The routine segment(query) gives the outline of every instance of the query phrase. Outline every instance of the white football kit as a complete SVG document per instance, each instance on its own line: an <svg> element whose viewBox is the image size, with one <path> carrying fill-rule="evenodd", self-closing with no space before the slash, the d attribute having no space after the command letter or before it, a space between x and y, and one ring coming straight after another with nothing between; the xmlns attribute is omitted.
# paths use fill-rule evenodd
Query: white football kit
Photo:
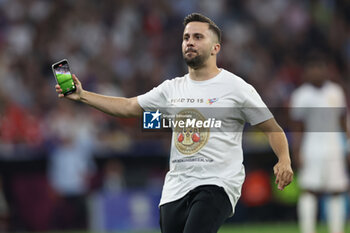
<svg viewBox="0 0 350 233"><path fill-rule="evenodd" d="M345 191L348 184L346 169L346 160L344 146L344 133L341 132L341 116L346 110L346 103L344 94L342 89L338 84L328 81L319 88L307 83L295 90L291 98L291 115L294 120L302 121L304 124L304 132L300 152L302 166L299 172L299 180L300 186L304 189L315 191L327 191L334 192Z"/></svg>
<svg viewBox="0 0 350 233"><path fill-rule="evenodd" d="M195 81L190 78L188 73L184 76L165 81L157 87L142 95L138 96L138 102L145 111L155 111L162 108L168 114L176 112L185 115L191 115L201 119L206 119L206 114L201 112L204 110L223 112L230 128L228 130L225 125L218 129L201 130L194 127L180 131L173 131L170 158L170 168L165 178L160 205L180 199L193 189L201 185L216 185L224 188L230 200L233 210L241 194L241 189L245 176L243 163L242 134L245 122L255 125L273 117L254 88L239 77L221 68L219 75L205 81Z"/></svg>

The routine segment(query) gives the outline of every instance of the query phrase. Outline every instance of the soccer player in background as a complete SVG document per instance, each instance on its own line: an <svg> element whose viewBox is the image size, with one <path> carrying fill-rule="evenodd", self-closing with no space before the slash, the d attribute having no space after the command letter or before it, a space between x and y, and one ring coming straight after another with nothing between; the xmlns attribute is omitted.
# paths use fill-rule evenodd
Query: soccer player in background
<svg viewBox="0 0 350 233"><path fill-rule="evenodd" d="M317 214L318 198L327 195L326 204L329 232L334 233L344 233L346 214L346 205L344 195L348 189L348 180L346 168L345 141L344 132L346 132L346 103L344 91L340 85L328 80L327 66L325 61L320 54L315 53L309 57L305 67L305 83L295 90L291 97L291 117L296 123L298 132L294 132L293 145L293 154L299 170L299 184L302 190L298 205L298 215L300 227L302 233L316 233L315 229L317 220Z"/></svg>
<svg viewBox="0 0 350 233"><path fill-rule="evenodd" d="M183 57L188 67L189 74L166 81L145 94L132 98L127 98L104 96L84 90L78 78L73 74L77 87L76 92L65 97L72 100L80 101L111 115L119 117L137 117L142 116L142 110L155 111L161 108L192 109L195 113L200 115L200 108L210 108L214 111L224 108L231 110L232 115L227 116L234 131L202 132L195 137L179 136L174 130L172 141L170 157L170 168L165 178L160 205L160 224L162 233L215 233L227 218L233 214L235 206L240 196L245 175L243 163L243 154L241 145L243 129L245 122L255 125L268 136L269 142L279 161L274 167L278 188L282 190L286 186L292 181L293 173L288 148L288 143L284 133L254 88L242 79L226 70L217 67L216 59L221 47L221 31L214 22L200 14L194 13L187 16L184 20L184 29L182 47ZM56 89L60 98L64 97L61 88L57 84ZM197 100L192 102L188 99ZM207 101L212 100L209 105Z"/></svg>

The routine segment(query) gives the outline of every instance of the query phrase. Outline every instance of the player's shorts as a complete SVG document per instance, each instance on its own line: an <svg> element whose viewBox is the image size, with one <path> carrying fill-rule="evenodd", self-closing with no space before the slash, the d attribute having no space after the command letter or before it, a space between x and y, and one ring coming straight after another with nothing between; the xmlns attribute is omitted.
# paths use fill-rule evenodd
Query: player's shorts
<svg viewBox="0 0 350 233"><path fill-rule="evenodd" d="M229 199L223 188L213 185L206 185L198 187L186 194L183 198L160 206L160 225L162 233L216 233L220 227L230 215L232 211L232 207Z"/></svg>
<svg viewBox="0 0 350 233"><path fill-rule="evenodd" d="M343 192L347 190L348 186L348 181L346 169L346 164L345 160L341 159L319 159L304 159L303 163L302 168L299 173L299 184L302 189L307 190L318 192Z"/></svg>

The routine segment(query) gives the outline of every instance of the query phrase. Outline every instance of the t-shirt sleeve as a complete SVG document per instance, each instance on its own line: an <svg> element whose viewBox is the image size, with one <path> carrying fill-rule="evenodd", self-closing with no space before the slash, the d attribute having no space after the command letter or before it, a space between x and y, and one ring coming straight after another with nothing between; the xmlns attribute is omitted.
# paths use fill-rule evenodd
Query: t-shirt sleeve
<svg viewBox="0 0 350 233"><path fill-rule="evenodd" d="M158 109L166 106L166 87L168 83L168 80L160 84L159 86L155 87L151 90L144 94L137 96L137 99L139 104L143 110L148 111L155 111Z"/></svg>
<svg viewBox="0 0 350 233"><path fill-rule="evenodd" d="M247 88L244 91L245 100L242 107L242 113L244 118L246 122L250 123L251 125L255 125L265 121L274 117L273 116L272 114L257 92L254 87L248 84Z"/></svg>

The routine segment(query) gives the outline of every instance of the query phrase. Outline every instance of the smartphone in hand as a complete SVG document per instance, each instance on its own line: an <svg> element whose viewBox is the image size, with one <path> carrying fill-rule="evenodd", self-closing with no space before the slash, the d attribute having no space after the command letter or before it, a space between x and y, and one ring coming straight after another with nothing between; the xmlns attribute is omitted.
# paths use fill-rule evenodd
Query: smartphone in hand
<svg viewBox="0 0 350 233"><path fill-rule="evenodd" d="M61 88L62 89L62 93L63 95L67 95L72 93L76 91L76 86L72 78L72 74L71 74L67 59L64 59L54 64L53 63L52 68L53 72L57 82Z"/></svg>

